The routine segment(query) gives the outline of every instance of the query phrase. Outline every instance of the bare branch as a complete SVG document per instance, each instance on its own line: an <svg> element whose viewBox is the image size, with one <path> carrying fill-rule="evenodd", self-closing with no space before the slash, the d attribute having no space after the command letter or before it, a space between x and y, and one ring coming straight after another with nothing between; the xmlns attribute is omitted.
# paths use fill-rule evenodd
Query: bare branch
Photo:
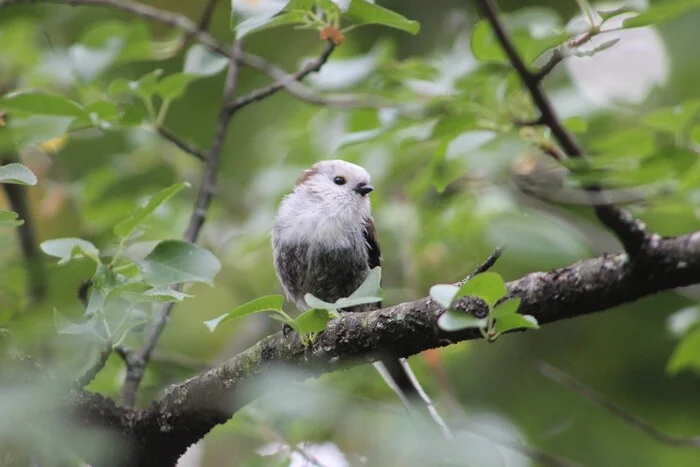
<svg viewBox="0 0 700 467"><path fill-rule="evenodd" d="M176 28L181 30L212 50L223 55L231 55L228 50L208 33L188 18L184 16L171 12L158 9L154 7L133 1L127 0L0 0L0 10L6 6L22 4L50 3L74 6L79 5L115 8L143 18L159 22Z"/></svg>
<svg viewBox="0 0 700 467"><path fill-rule="evenodd" d="M223 103L219 112L216 131L206 157L206 162L192 215L187 229L184 235L184 239L190 242L196 242L202 227L206 219L206 215L214 195L216 178L219 166L221 152L233 113L230 109L236 87L239 67L237 61L234 57L240 52L241 43L237 42L234 46L236 50L231 58L222 99ZM127 407L132 407L136 399L137 392L145 370L156 344L166 325L173 306L173 301L163 307L155 318L142 347L136 352L129 356L127 366L127 374L122 392L122 404Z"/></svg>
<svg viewBox="0 0 700 467"><path fill-rule="evenodd" d="M478 0L478 4L483 14L489 22L499 43L508 57L511 64L528 90L535 105L540 111L542 121L551 131L554 137L567 155L585 161L587 160L582 149L571 134L564 127L557 115L551 103L541 87L541 76L532 73L527 67L518 53L503 24L498 17L494 0ZM646 231L644 224L634 218L627 212L611 204L606 198L599 185L593 184L585 187L592 197L595 212L601 222L614 232L622 244L626 252L632 257L639 256L648 245L650 236Z"/></svg>
<svg viewBox="0 0 700 467"><path fill-rule="evenodd" d="M546 376L556 382L574 391L586 399L606 410L625 423L638 429L660 443L674 446L691 447L700 449L700 436L686 437L681 437L665 433L628 411L615 404L581 382L550 365L543 363L540 366L540 371Z"/></svg>
<svg viewBox="0 0 700 467"><path fill-rule="evenodd" d="M505 245L498 245L494 250L487 258L484 262L480 264L468 275L461 281L456 285L462 286L472 278L477 275L484 272L488 271L496 262L500 257L505 249Z"/></svg>
<svg viewBox="0 0 700 467"><path fill-rule="evenodd" d="M242 58L246 60L247 64L263 72L269 76L273 77L276 81L270 85L253 91L247 95L237 99L232 105L230 110L233 112L253 102L258 101L275 93L281 89L286 88L294 95L303 99L314 103L323 105L323 103L316 100L312 93L309 93L305 88L293 86L296 82L301 80L311 73L319 71L321 67L325 64L336 47L330 40L327 45L319 57L303 66L300 70L293 74L288 74L283 70L268 62L255 56L244 53L241 54Z"/></svg>
<svg viewBox="0 0 700 467"><path fill-rule="evenodd" d="M111 340L103 345L97 360L93 364L83 375L74 382L74 387L77 389L82 389L90 383L104 367L113 349L113 345Z"/></svg>
<svg viewBox="0 0 700 467"><path fill-rule="evenodd" d="M170 130L165 127L159 126L157 129L158 133L164 138L172 143L176 146L183 151L188 153L194 156L202 161L206 160L207 156L201 149L182 140L174 133Z"/></svg>
<svg viewBox="0 0 700 467"><path fill-rule="evenodd" d="M197 27L198 31L204 31L208 30L213 14L217 4L218 0L207 0L202 11Z"/></svg>

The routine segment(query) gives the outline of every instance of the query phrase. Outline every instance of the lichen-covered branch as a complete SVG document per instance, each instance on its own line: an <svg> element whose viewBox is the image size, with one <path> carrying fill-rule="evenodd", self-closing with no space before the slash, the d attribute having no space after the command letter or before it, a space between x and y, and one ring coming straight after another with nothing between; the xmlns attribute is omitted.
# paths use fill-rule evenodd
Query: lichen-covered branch
<svg viewBox="0 0 700 467"><path fill-rule="evenodd" d="M249 402L238 388L255 377L283 364L291 365L306 370L306 374L319 374L374 361L389 353L394 356L407 357L428 349L440 347L466 340L481 339L480 333L474 330L446 333L438 328L437 320L443 309L428 297L419 300L365 313L345 314L331 322L310 348L306 348L295 338L286 338L280 333L265 338L247 350L196 377L170 387L148 410L108 409L108 415L114 410L121 411L121 424L108 423L122 437L133 438L130 465L172 465L188 446L200 439L215 426L226 421L241 406ZM546 272L535 272L507 284L510 294L523 300L519 312L535 316L541 325L606 310L665 290L700 283L700 231L672 239L652 236L642 261L631 261L626 254L607 255L578 262L568 267ZM458 303L458 308L473 312L479 312L480 302L467 298ZM84 406L78 400L74 405L76 411L94 413L98 408Z"/></svg>

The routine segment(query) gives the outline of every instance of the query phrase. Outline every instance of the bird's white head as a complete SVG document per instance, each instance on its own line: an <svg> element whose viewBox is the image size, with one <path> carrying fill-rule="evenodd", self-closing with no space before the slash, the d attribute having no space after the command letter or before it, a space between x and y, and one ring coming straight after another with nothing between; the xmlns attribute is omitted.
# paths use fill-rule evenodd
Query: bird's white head
<svg viewBox="0 0 700 467"><path fill-rule="evenodd" d="M341 160L328 160L318 162L304 172L298 180L294 189L281 203L276 224L276 232L292 242L316 242L326 244L344 244L349 242L357 236L361 237L366 222L371 219L371 207L368 194L373 190L368 172L358 165Z"/></svg>
<svg viewBox="0 0 700 467"><path fill-rule="evenodd" d="M367 195L374 189L370 183L370 176L365 169L355 164L341 160L328 160L315 163L311 169L305 170L297 182L294 192L310 197L317 203L337 209L360 211L369 210L369 199Z"/></svg>

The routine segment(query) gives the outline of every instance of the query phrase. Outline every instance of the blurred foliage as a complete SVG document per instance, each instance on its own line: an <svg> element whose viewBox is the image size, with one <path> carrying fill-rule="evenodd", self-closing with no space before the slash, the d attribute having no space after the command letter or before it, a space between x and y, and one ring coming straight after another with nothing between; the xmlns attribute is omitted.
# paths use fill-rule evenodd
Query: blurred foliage
<svg viewBox="0 0 700 467"><path fill-rule="evenodd" d="M180 241L197 190L202 163L160 136L162 126L187 142L205 149L213 136L227 60L172 29L109 9L36 4L0 8L0 137L1 158L23 163L39 180L26 190L37 236L43 244L48 291L45 297L27 297L29 277L7 200L0 197L0 341L5 369L0 379L0 448L5 462L44 461L61 440L47 440L39 425L65 422L40 383L14 377L25 354L70 380L78 377L97 360L100 345L72 334L98 325L77 298L78 287L93 276L90 302L106 325L132 311L120 334L101 337L135 348L143 339L143 325L162 300L178 301L143 383L144 405L170 383L178 382L279 330L279 323L260 313L236 320L211 334L204 323L258 297L278 293L268 237L277 204L304 168L321 159L342 158L363 165L373 177L372 200L384 257L382 272L385 305L426 296L432 285L459 281L499 243L510 247L494 269L508 281L532 271L564 266L584 257L618 249L589 212L581 186L595 180L660 235L676 235L700 229L700 50L695 46L700 10L696 1L627 2L580 13L576 2L502 2L503 18L528 66L541 68L557 46L571 55L546 78L545 87L565 123L591 155L592 168L554 166L546 154L558 151L547 130L519 125L538 116L488 27L462 1L421 2L318 1L325 13L298 14L313 2L291 0L260 12L235 15L227 1L218 3L210 31L227 44L245 23L245 48L291 71L325 47L318 37L326 26L342 31L343 39L327 64L305 82L320 97L363 104L353 108L316 107L282 92L244 109L234 116L223 151L216 195L198 248ZM678 294L666 293L617 310L499 339L496 344L464 343L412 358L419 378L458 431L459 444L449 446L412 427L394 397L368 365L298 386L281 379L261 381L254 391L284 390L262 397L210 434L191 456L203 465L275 465L275 457L256 455L281 451L281 466L304 453L279 447L303 443L317 455L343 455L351 465L366 457L371 465L433 465L437 455L459 465L537 465L497 440L514 440L588 465L689 466L700 463L700 452L659 444L537 373L541 359L565 370L666 432L689 435L700 431L697 390L700 365L699 288L690 287ZM88 389L118 398L124 375L123 363L113 355ZM269 83L263 75L243 68L238 96ZM201 2L148 2L197 19ZM161 265L181 256L176 275ZM62 447L56 456L76 462ZM182 292L167 287L187 282ZM194 254L199 264L182 259ZM65 436L87 436L78 430Z"/></svg>

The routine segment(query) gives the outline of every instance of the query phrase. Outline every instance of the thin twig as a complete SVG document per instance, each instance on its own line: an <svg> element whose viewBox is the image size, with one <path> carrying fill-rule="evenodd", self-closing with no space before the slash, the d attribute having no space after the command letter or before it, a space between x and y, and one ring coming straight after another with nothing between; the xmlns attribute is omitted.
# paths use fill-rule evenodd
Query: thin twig
<svg viewBox="0 0 700 467"><path fill-rule="evenodd" d="M539 367L541 373L556 382L574 391L583 397L609 412L623 422L640 430L655 440L661 443L674 446L691 447L700 449L700 436L686 437L682 437L668 434L661 431L646 421L618 406L581 382L550 365L542 362Z"/></svg>
<svg viewBox="0 0 700 467"><path fill-rule="evenodd" d="M538 81L542 81L545 77L549 75L558 64L564 60L565 56L561 50L555 49L549 59L537 72L535 76Z"/></svg>
<svg viewBox="0 0 700 467"><path fill-rule="evenodd" d="M151 354L150 360L161 364L174 366L199 371L205 370L211 368L212 364L208 362L200 360L184 355L179 354L163 353L154 350ZM114 351L128 366L132 353L132 351L124 345L114 346Z"/></svg>
<svg viewBox="0 0 700 467"><path fill-rule="evenodd" d="M230 55L229 51L206 31L199 28L199 26L185 16L168 11L164 11L154 7L133 1L127 0L0 0L0 9L6 6L22 4L49 3L74 6L81 5L113 8L121 10L137 16L162 23L176 28L181 30L212 50L223 55Z"/></svg>
<svg viewBox="0 0 700 467"><path fill-rule="evenodd" d="M79 378L74 383L74 387L77 389L81 389L90 384L101 370L103 369L113 349L113 345L111 341L107 341L101 350L98 358L92 366Z"/></svg>
<svg viewBox="0 0 700 467"><path fill-rule="evenodd" d="M273 94L281 89L286 88L295 96L319 105L324 105L325 103L314 95L303 86L298 86L297 81L301 80L311 73L319 71L322 66L326 63L336 46L329 40L327 45L318 58L306 64L294 74L288 74L283 70L272 64L253 55L242 53L241 56L247 58L248 64L254 63L257 69L274 78L276 81L270 85L253 91L247 95L235 100L231 107L230 111L233 112L253 102L260 100Z"/></svg>
<svg viewBox="0 0 700 467"><path fill-rule="evenodd" d="M276 82L259 93L255 91L241 101L236 103L233 107L242 107L253 101L261 99L284 88L297 97L317 105L327 105L327 99L317 96L307 88L289 80L290 75L270 62L253 54L240 51L230 51L200 26L206 24L207 4L198 25L187 17L172 12L160 10L151 6L129 0L0 0L0 10L5 6L46 3L70 5L71 6L80 5L113 8L176 28L184 32L187 37L192 37L205 46L217 53L229 57L233 54L240 63L268 75ZM323 65L335 46L330 43L319 58L303 67L297 74L301 74L300 79L319 68ZM345 104L342 101L336 104Z"/></svg>
<svg viewBox="0 0 700 467"><path fill-rule="evenodd" d="M159 126L156 131L164 138L172 143L176 146L183 151L188 153L203 161L206 160L206 154L199 148L186 142L181 139L169 129L165 127Z"/></svg>
<svg viewBox="0 0 700 467"><path fill-rule="evenodd" d="M223 95L223 103L219 112L216 131L208 152L204 169L193 211L184 239L190 242L196 242L202 227L205 221L208 208L213 198L217 173L224 142L233 113L230 109L236 87L239 66L236 59L231 58ZM166 325L173 306L171 301L161 309L154 320L142 347L128 358L127 373L122 393L122 404L126 407L132 407L136 399L137 391L154 348ZM240 50L241 45L240 41L233 45L235 49ZM238 54L234 53L233 58Z"/></svg>
<svg viewBox="0 0 700 467"><path fill-rule="evenodd" d="M505 249L505 245L498 245L493 251L487 258L485 261L480 264L469 274L456 285L462 286L471 279L478 274L488 271L496 262L500 257Z"/></svg>
<svg viewBox="0 0 700 467"><path fill-rule="evenodd" d="M489 22L499 43L508 57L511 64L528 90L535 105L539 109L542 120L551 131L554 137L568 156L588 161L582 149L571 134L564 127L557 115L550 101L544 92L541 85L541 77L529 70L518 53L503 24L498 17L497 9L493 0L478 0L478 4L483 14ZM632 258L642 253L649 243L649 235L644 224L625 211L611 204L599 185L593 184L585 187L592 198L595 212L600 221L615 233L626 251Z"/></svg>
<svg viewBox="0 0 700 467"><path fill-rule="evenodd" d="M40 302L46 297L47 285L46 271L42 256L36 238L34 222L28 201L27 187L16 184L1 184L6 194L10 209L18 214L19 219L24 220L23 224L16 227L17 236L26 266L28 278L28 289L27 294L30 302L35 303ZM13 156L2 159L2 165L17 162Z"/></svg>
<svg viewBox="0 0 700 467"><path fill-rule="evenodd" d="M511 439L491 433L485 433L477 429L471 427L467 427L463 429L505 448L519 453L543 465L550 467L573 467L582 465L576 462L550 454L539 449L523 444Z"/></svg>
<svg viewBox="0 0 700 467"><path fill-rule="evenodd" d="M202 11L197 27L198 31L204 31L208 30L210 24L213 17L213 13L216 7L218 0L207 0Z"/></svg>

